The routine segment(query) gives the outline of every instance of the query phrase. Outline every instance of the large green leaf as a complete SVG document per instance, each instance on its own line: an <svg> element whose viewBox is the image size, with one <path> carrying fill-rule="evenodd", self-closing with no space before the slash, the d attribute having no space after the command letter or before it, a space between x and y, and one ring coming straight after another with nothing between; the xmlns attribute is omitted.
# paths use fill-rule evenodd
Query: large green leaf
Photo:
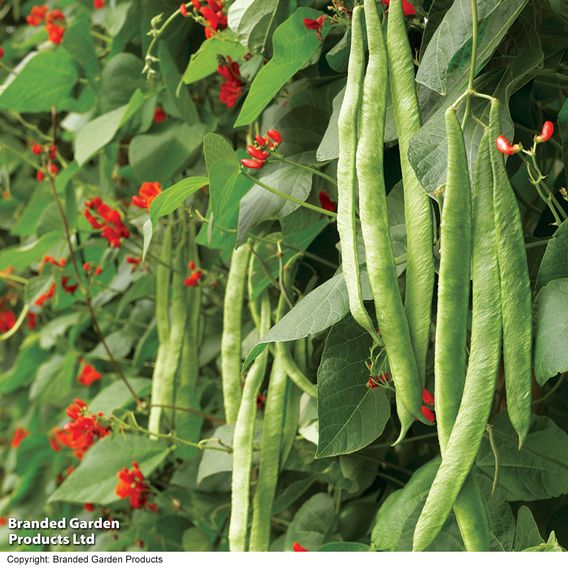
<svg viewBox="0 0 568 568"><path fill-rule="evenodd" d="M78 78L77 70L73 59L62 46L54 50L47 50L30 54L20 63L8 77L0 88L0 108L18 112L49 112L53 106L58 110L65 110L67 104L70 100L71 92Z"/></svg>
<svg viewBox="0 0 568 568"><path fill-rule="evenodd" d="M446 13L424 53L417 75L416 81L441 94L446 94L448 76L459 74L465 78L469 73L472 31L471 0L456 0ZM479 29L478 33L479 43L476 65L477 72L483 67L525 5L528 0L502 0L498 2L491 0L477 0Z"/></svg>
<svg viewBox="0 0 568 568"><path fill-rule="evenodd" d="M123 380L118 379L113 382L101 390L98 393L89 404L89 410L96 413L103 412L109 416L114 410L119 409L133 403L133 396ZM149 393L151 384L150 379L136 378L129 378L128 383L140 398Z"/></svg>
<svg viewBox="0 0 568 568"><path fill-rule="evenodd" d="M529 508L523 505L519 510L517 520L514 543L514 551L522 551L527 548L538 545L543 543L537 524Z"/></svg>
<svg viewBox="0 0 568 568"><path fill-rule="evenodd" d="M541 386L558 373L568 371L568 352L565 347L568 339L568 277L553 280L541 289L536 300L536 331L534 365L536 378Z"/></svg>
<svg viewBox="0 0 568 568"><path fill-rule="evenodd" d="M276 17L279 4L279 0L236 0L229 6L228 19L228 23L229 27L236 35L240 43L245 46L252 52L260 52L264 49L268 36L270 30Z"/></svg>
<svg viewBox="0 0 568 568"><path fill-rule="evenodd" d="M518 440L506 414L501 412L494 420L494 438L499 459L498 487L503 491L505 498L509 501L528 501L553 498L568 492L568 435L547 417L534 416L533 426L521 450L518 449ZM488 439L484 439L477 460L477 465L493 479L495 473L495 458Z"/></svg>
<svg viewBox="0 0 568 568"><path fill-rule="evenodd" d="M546 285L554 279L568 278L568 254L565 253L568 249L568 221L565 221L556 231L551 239L547 244L545 252L541 262L537 278L537 287L540 288Z"/></svg>
<svg viewBox="0 0 568 568"><path fill-rule="evenodd" d="M183 76L184 83L191 84L201 80L215 72L219 63L219 57L230 57L235 60L244 55L246 49L237 39L231 29L227 29L217 34L213 37L202 43L197 52L192 55Z"/></svg>
<svg viewBox="0 0 568 568"><path fill-rule="evenodd" d="M19 271L27 268L34 263L40 262L43 257L59 245L63 245L63 235L58 231L53 231L43 235L37 240L25 245L11 247L0 252L0 270L4 270L12 266L15 271Z"/></svg>
<svg viewBox="0 0 568 568"><path fill-rule="evenodd" d="M299 302L276 324L260 340L247 356L243 366L245 370L265 348L268 343L279 341L285 342L303 338L323 331L340 321L349 313L349 307L346 284L343 275L339 273L308 294ZM361 282L363 293L363 298L369 302L372 298L367 272L361 271Z"/></svg>
<svg viewBox="0 0 568 568"><path fill-rule="evenodd" d="M346 318L332 328L327 340L318 372L318 389L317 394L319 433L316 457L325 457L350 453L365 447L381 435L390 417L390 405L385 388L367 388L369 371L366 365L369 357L372 340L368 333L351 318Z"/></svg>
<svg viewBox="0 0 568 568"><path fill-rule="evenodd" d="M99 70L99 64L97 58L94 41L90 34L88 18L85 13L76 18L73 22L67 29L64 35L63 41L63 45L72 56L78 65L83 68L88 79L94 80Z"/></svg>
<svg viewBox="0 0 568 568"><path fill-rule="evenodd" d="M22 346L16 359L8 370L0 374L0 395L9 394L23 385L28 383L33 377L42 363L49 357L49 353L41 349L38 341L34 341Z"/></svg>
<svg viewBox="0 0 568 568"><path fill-rule="evenodd" d="M170 452L163 442L151 440L147 437L130 434L117 434L108 436L97 442L85 455L79 466L50 497L49 502L64 501L83 504L89 502L104 505L118 500L115 490L118 480L117 474L124 467L131 468L133 461L138 463L143 474L146 478L160 465Z"/></svg>
<svg viewBox="0 0 568 568"><path fill-rule="evenodd" d="M138 88L133 95L129 103L102 115L87 123L77 134L75 141L75 160L79 166L83 165L96 152L111 142L117 132L139 109L145 101L143 94Z"/></svg>
<svg viewBox="0 0 568 568"><path fill-rule="evenodd" d="M294 543L299 542L303 546L309 550L317 550L333 536L336 530L335 524L336 520L334 501L332 497L326 493L318 493L309 498L300 508L295 515L286 533L285 540L285 551L291 551Z"/></svg>
<svg viewBox="0 0 568 568"><path fill-rule="evenodd" d="M243 126L251 123L255 120L282 88L297 72L308 64L321 47L322 43L315 32L306 28L303 22L305 18L315 19L322 14L311 8L301 7L281 25L276 30L273 36L273 58L258 73L251 86L240 113L235 123L235 127ZM325 36L329 28L325 26L321 35Z"/></svg>

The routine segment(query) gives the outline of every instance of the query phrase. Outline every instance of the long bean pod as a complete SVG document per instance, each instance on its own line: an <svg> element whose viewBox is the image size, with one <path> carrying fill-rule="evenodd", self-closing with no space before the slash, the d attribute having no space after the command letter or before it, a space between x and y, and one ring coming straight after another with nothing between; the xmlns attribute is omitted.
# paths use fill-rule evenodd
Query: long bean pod
<svg viewBox="0 0 568 568"><path fill-rule="evenodd" d="M364 4L369 52L369 59L364 81L356 158L357 174L359 186L359 206L362 232L365 245L367 268L371 288L375 302L377 321L384 344L396 389L397 412L401 423L401 432L397 442L403 438L415 419L421 417L421 385L407 320L403 306L390 234L383 166L384 130L388 83L386 50L375 0L365 0Z"/></svg>
<svg viewBox="0 0 568 568"><path fill-rule="evenodd" d="M227 423L234 423L237 418L242 393L241 386L241 333L244 292L250 253L250 248L245 245L233 250L227 282L224 300L223 317L223 330L221 344L222 383L225 413Z"/></svg>
<svg viewBox="0 0 568 568"><path fill-rule="evenodd" d="M430 199L422 187L409 161L408 154L411 139L421 127L421 120L415 84L415 76L413 58L407 35L402 0L391 0L389 5L387 33L386 37L391 93L398 139L403 183L406 233L407 238L405 307L420 380L424 384L427 353L430 339L430 331L434 277L432 213Z"/></svg>
<svg viewBox="0 0 568 568"><path fill-rule="evenodd" d="M441 463L415 530L414 539L414 550L422 550L428 547L442 528L453 506L467 551L487 551L490 543L488 524L477 485L469 475L479 449L492 406L501 353L502 326L499 271L493 197L494 185L490 155L490 135L487 131L482 139L479 147L473 196L473 243L472 274L473 284L472 333L470 354L463 395L456 420L443 452Z"/></svg>
<svg viewBox="0 0 568 568"><path fill-rule="evenodd" d="M257 409L257 397L265 375L269 351L265 350L255 361L249 370L245 381L242 398L235 426L233 441L233 463L231 505L231 514L229 528L229 543L231 551L246 551L249 516L251 472L252 466L254 433ZM261 298L259 333L261 337L270 327L271 314L270 301L267 291Z"/></svg>
<svg viewBox="0 0 568 568"><path fill-rule="evenodd" d="M339 233L343 272L347 288L351 314L358 323L372 335L375 341L379 341L377 333L363 302L360 278L359 256L357 246L356 201L356 177L355 162L357 142L358 118L361 96L365 58L362 25L362 7L355 7L353 11L350 53L346 89L338 120L339 158L337 167L338 195L337 227Z"/></svg>
<svg viewBox="0 0 568 568"><path fill-rule="evenodd" d="M531 424L532 396L531 391L532 369L532 296L521 217L514 192L509 181L502 156L497 150L495 142L500 133L500 122L499 118L500 104L496 99L491 103L490 118L490 127L492 135L491 160L495 182L494 201L497 247L501 280L501 298L503 317L503 346L507 408L509 417L519 439L519 448L523 444Z"/></svg>

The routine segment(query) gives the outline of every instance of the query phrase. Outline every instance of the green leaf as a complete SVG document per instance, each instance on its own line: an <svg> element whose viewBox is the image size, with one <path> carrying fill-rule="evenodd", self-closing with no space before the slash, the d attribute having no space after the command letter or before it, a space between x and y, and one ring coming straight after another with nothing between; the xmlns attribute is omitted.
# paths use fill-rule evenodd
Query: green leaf
<svg viewBox="0 0 568 568"><path fill-rule="evenodd" d="M279 0L236 0L229 6L228 19L228 26L236 35L240 43L252 52L262 52L266 44L269 32L276 16L279 4Z"/></svg>
<svg viewBox="0 0 568 568"><path fill-rule="evenodd" d="M548 541L544 543L524 549L523 552L565 552L565 550L559 543L555 535L554 531L552 531L549 536Z"/></svg>
<svg viewBox="0 0 568 568"><path fill-rule="evenodd" d="M8 248L0 252L0 270L4 270L11 267L17 272L29 268L29 266L40 261L47 254L58 246L64 244L62 234L58 231L54 231L45 234L35 241L22 246L16 246Z"/></svg>
<svg viewBox="0 0 568 568"><path fill-rule="evenodd" d="M339 541L337 542L330 542L325 544L319 548L318 552L369 552L369 546L359 542L355 542Z"/></svg>
<svg viewBox="0 0 568 568"><path fill-rule="evenodd" d="M562 145L562 150L564 166L565 171L568 171L568 99L566 99L558 115L558 122L560 134Z"/></svg>
<svg viewBox="0 0 568 568"><path fill-rule="evenodd" d="M30 113L49 112L53 106L60 111L65 109L78 77L77 69L72 58L64 47L31 53L21 62L8 77L0 88L0 109L8 109L12 111Z"/></svg>
<svg viewBox="0 0 568 568"><path fill-rule="evenodd" d="M544 385L550 378L568 370L568 353L565 348L568 337L568 278L561 278L550 282L539 291L536 300L536 330L534 362L536 379L540 385Z"/></svg>
<svg viewBox="0 0 568 568"><path fill-rule="evenodd" d="M286 533L285 540L285 551L291 551L294 542L298 542L308 550L318 550L323 544L327 542L335 531L335 512L334 501L332 497L326 493L317 493L308 499L300 508L295 515Z"/></svg>
<svg viewBox="0 0 568 568"><path fill-rule="evenodd" d="M446 94L448 74L459 74L466 78L469 73L472 29L471 23L472 19L470 0L456 0L448 10L432 38L422 57L416 80L430 89L441 94ZM479 32L478 30L479 43L476 66L478 72L485 64L526 4L528 0L510 0L498 2L491 0L477 0Z"/></svg>
<svg viewBox="0 0 568 568"><path fill-rule="evenodd" d="M103 412L108 415L112 414L116 410L125 407L133 403L133 397L123 380L118 379L102 389L89 404L89 410L95 413L99 412ZM142 398L149 393L151 386L151 382L149 379L137 378L128 378L129 384L136 393L138 397Z"/></svg>
<svg viewBox="0 0 568 568"><path fill-rule="evenodd" d="M547 417L534 416L533 425L521 450L518 449L518 440L505 412L496 417L494 421L494 436L500 463L498 479L498 486L508 501L528 501L553 498L568 492L568 435ZM495 464L494 455L488 440L484 438L477 460L477 466L493 479L495 473Z"/></svg>
<svg viewBox="0 0 568 568"><path fill-rule="evenodd" d="M5 395L10 393L31 381L40 366L51 354L41 349L38 340L30 344L22 345L16 359L8 370L0 374L0 395Z"/></svg>
<svg viewBox="0 0 568 568"><path fill-rule="evenodd" d="M233 462L232 454L225 451L221 451L218 442L212 442L207 444L207 448L203 453L199 466L197 476L197 485L200 490L206 492L229 492L231 487L231 479L230 472L232 472ZM234 425L224 425L217 428L214 432L212 438L219 439L226 446L232 447L234 430Z"/></svg>
<svg viewBox="0 0 568 568"><path fill-rule="evenodd" d="M197 52L192 55L183 76L184 83L191 84L201 80L215 72L219 63L219 57L230 57L236 60L246 53L246 48L238 41L234 33L230 30L226 29L203 42Z"/></svg>
<svg viewBox="0 0 568 568"><path fill-rule="evenodd" d="M65 32L63 40L63 45L72 56L78 65L82 67L85 72L86 77L91 80L95 79L99 71L99 65L96 54L94 41L90 34L89 23L88 17L82 15L75 19Z"/></svg>
<svg viewBox="0 0 568 568"><path fill-rule="evenodd" d="M117 434L108 436L99 441L88 451L78 467L49 498L49 502L64 501L82 504L88 502L105 505L118 500L115 490L118 480L117 474L124 467L131 468L133 461L138 463L143 474L147 477L162 463L170 451L163 442L151 440L147 437L131 434Z"/></svg>
<svg viewBox="0 0 568 568"><path fill-rule="evenodd" d="M323 331L342 320L349 312L347 290L343 275L339 273L312 291L299 302L261 339L248 355L243 365L245 370L265 348L268 343L279 341L285 342L303 338ZM361 282L364 300L371 301L372 297L366 271L361 271Z"/></svg>
<svg viewBox="0 0 568 568"><path fill-rule="evenodd" d="M105 95L101 98L101 111L105 113L116 108L127 104L137 89L145 90L145 79L142 73L143 63L139 58L130 53L120 53L112 58L103 68L99 91Z"/></svg>
<svg viewBox="0 0 568 568"><path fill-rule="evenodd" d="M251 228L268 219L283 217L298 209L299 205L281 198L275 195L258 185L254 185L240 201L237 243L242 243ZM283 193L304 201L309 196L312 185L312 173L308 171L286 163L267 165L267 168L256 178L261 182Z"/></svg>
<svg viewBox="0 0 568 568"><path fill-rule="evenodd" d="M316 454L318 458L351 453L365 447L381 435L390 417L390 405L385 389L379 387L371 389L367 387L369 372L366 363L369 357L372 340L367 332L360 327L352 318L346 318L332 328L327 340L318 372L318 392L317 396L319 427L318 445Z"/></svg>
<svg viewBox="0 0 568 568"><path fill-rule="evenodd" d="M75 141L75 159L79 166L87 162L92 155L112 141L115 135L118 131L141 107L145 101L143 93L139 89L136 90L128 104L124 105L98 117L86 124L77 134Z"/></svg>
<svg viewBox="0 0 568 568"><path fill-rule="evenodd" d="M182 539L182 546L184 551L205 552L213 551L213 547L206 533L197 527L192 527L184 531Z"/></svg>
<svg viewBox="0 0 568 568"><path fill-rule="evenodd" d="M205 131L205 126L200 124L192 126L176 121L170 120L163 123L150 133L135 136L129 146L129 159L135 174L140 181L156 181L164 183L183 167L201 145L202 138Z"/></svg>
<svg viewBox="0 0 568 568"><path fill-rule="evenodd" d="M544 255L542 259L537 278L537 286L539 289L556 279L568 278L568 255L565 253L568 248L568 221L565 221L556 231L553 236L547 244Z"/></svg>
<svg viewBox="0 0 568 568"><path fill-rule="evenodd" d="M64 356L57 354L43 364L38 368L36 377L30 388L29 395L30 399L45 405L46 404L62 405L67 401L69 392L72 390L77 366L77 357L76 353L70 352Z"/></svg>
<svg viewBox="0 0 568 568"><path fill-rule="evenodd" d="M259 71L252 84L234 126L239 127L252 123L260 114L288 81L300 70L310 62L322 44L313 30L308 30L302 21L306 18L316 19L321 13L311 8L301 7L283 23L277 28L273 36L273 58ZM330 27L326 25L323 29L322 36L326 35Z"/></svg>
<svg viewBox="0 0 568 568"><path fill-rule="evenodd" d="M543 539L540 534L537 524L529 508L523 505L519 510L517 520L514 544L514 551L521 551L530 547L539 545L543 543Z"/></svg>

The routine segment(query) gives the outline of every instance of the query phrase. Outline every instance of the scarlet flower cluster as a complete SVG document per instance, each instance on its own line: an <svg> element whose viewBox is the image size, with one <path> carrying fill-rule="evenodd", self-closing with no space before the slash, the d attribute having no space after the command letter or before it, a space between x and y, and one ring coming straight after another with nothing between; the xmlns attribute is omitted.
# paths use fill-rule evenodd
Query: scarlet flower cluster
<svg viewBox="0 0 568 568"><path fill-rule="evenodd" d="M192 0L194 14L201 16L204 20L205 26L205 35L207 39L213 36L215 32L225 29L228 23L226 15L223 10L224 4L224 0L206 0L203 2L200 0ZM185 4L180 4L180 13L184 18L189 14Z"/></svg>
<svg viewBox="0 0 568 568"><path fill-rule="evenodd" d="M40 6L33 6L30 13L26 18L26 22L31 26L37 27L42 24L45 24L45 29L48 35L49 41L56 44L61 44L65 30L64 26L65 22L65 17L61 10L55 9L50 11L47 5L42 5Z"/></svg>
<svg viewBox="0 0 568 568"><path fill-rule="evenodd" d="M424 388L423 391L422 400L424 404L422 405L421 410L423 415L427 420L431 422L435 422L435 416L434 411L429 407L434 405L434 396L428 390Z"/></svg>
<svg viewBox="0 0 568 568"><path fill-rule="evenodd" d="M123 222L119 212L111 208L103 202L101 198L96 197L85 203L86 208L84 214L91 225L94 229L102 229L101 236L107 240L110 246L117 248L121 247L121 239L129 237L129 232ZM98 215L100 220L95 217L91 212L91 210L95 211Z"/></svg>
<svg viewBox="0 0 568 568"><path fill-rule="evenodd" d="M188 263L188 268L192 271L189 277L184 280L184 285L190 287L197 287L203 277L203 272L195 267L197 266L193 260Z"/></svg>
<svg viewBox="0 0 568 568"><path fill-rule="evenodd" d="M64 291L71 294L74 294L78 287L78 284L72 284L74 285L69 284L69 277L62 277L61 281L61 285Z"/></svg>
<svg viewBox="0 0 568 568"><path fill-rule="evenodd" d="M95 367L89 364L85 364L83 368L80 375L77 379L80 384L87 386L91 385L92 383L101 379L102 375Z"/></svg>
<svg viewBox="0 0 568 568"><path fill-rule="evenodd" d="M56 159L57 153L57 149L56 145L49 145L49 146L36 143L31 145L31 150L34 155L40 155L44 153L49 154L49 159L53 160Z"/></svg>
<svg viewBox="0 0 568 568"><path fill-rule="evenodd" d="M52 265L60 268L64 268L65 267L67 262L65 258L62 259L58 261L54 257L49 255L45 255L42 260L41 265L42 266L46 264L52 264Z"/></svg>
<svg viewBox="0 0 568 568"><path fill-rule="evenodd" d="M43 293L35 300L34 305L41 307L45 304L45 302L53 297L56 289L55 283L52 283L48 291Z"/></svg>
<svg viewBox="0 0 568 568"><path fill-rule="evenodd" d="M149 487L145 480L144 476L137 462L132 462L132 469L125 467L118 472L118 483L115 489L116 495L122 499L129 499L130 504L133 509L137 509L144 508L148 500Z"/></svg>
<svg viewBox="0 0 568 568"><path fill-rule="evenodd" d="M327 191L319 191L319 200L322 208L328 211L333 212L337 212L337 206L336 202L332 201Z"/></svg>
<svg viewBox="0 0 568 568"><path fill-rule="evenodd" d="M265 164L271 152L275 150L279 146L282 141L282 135L276 130L272 129L267 131L265 137L258 135L255 137L255 141L253 145L248 145L246 149L251 157L250 159L242 159L241 164L246 167L252 169L261 169Z"/></svg>
<svg viewBox="0 0 568 568"><path fill-rule="evenodd" d="M229 108L232 108L242 94L243 88L243 83L241 79L239 65L229 57L227 57L225 63L221 64L217 67L217 73L222 76L224 80L221 85L220 96L220 101Z"/></svg>
<svg viewBox="0 0 568 568"><path fill-rule="evenodd" d="M140 186L138 195L133 196L132 200L132 204L140 208L147 209L149 208L152 202L162 191L161 184L157 182L145 182Z"/></svg>
<svg viewBox="0 0 568 568"><path fill-rule="evenodd" d="M9 331L9 330L13 328L16 322L16 318L15 314L12 310L0 311L0 333L5 333Z"/></svg>
<svg viewBox="0 0 568 568"><path fill-rule="evenodd" d="M26 428L18 427L15 431L12 438L11 443L11 447L14 448L18 448L21 442L28 436L29 436L29 432Z"/></svg>
<svg viewBox="0 0 568 568"><path fill-rule="evenodd" d="M316 19L304 18L303 22L305 27L308 29L316 31L317 36L320 41L323 39L321 31L324 25L326 17L324 14Z"/></svg>
<svg viewBox="0 0 568 568"><path fill-rule="evenodd" d="M402 0L403 11L404 15L409 16L414 15L416 14L416 10L409 0ZM382 0L382 3L387 9L390 4L390 0Z"/></svg>
<svg viewBox="0 0 568 568"><path fill-rule="evenodd" d="M73 403L66 409L66 413L72 421L61 428L56 428L53 432L53 436L50 440L51 446L54 451L59 451L62 446L72 449L74 454L78 459L82 459L86 451L99 439L107 436L111 432L101 424L100 419L105 415L101 412L97 414L89 414L86 403L79 399L75 399Z"/></svg>

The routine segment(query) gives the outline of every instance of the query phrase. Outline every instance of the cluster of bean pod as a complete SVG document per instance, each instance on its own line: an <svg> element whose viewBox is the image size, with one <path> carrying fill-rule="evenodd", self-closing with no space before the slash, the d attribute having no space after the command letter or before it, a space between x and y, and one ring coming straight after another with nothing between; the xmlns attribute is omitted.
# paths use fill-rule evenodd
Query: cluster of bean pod
<svg viewBox="0 0 568 568"><path fill-rule="evenodd" d="M413 548L424 551L436 537L453 508L467 550L489 550L489 527L481 495L470 473L489 418L502 353L509 415L522 445L531 423L531 292L520 214L496 141L500 133L498 100L491 103L489 127L481 140L472 194L464 137L455 107L450 107L445 116L448 145L448 170L441 217L434 368L436 417L442 462L416 528ZM420 115L415 88L413 59L407 38L401 0L390 1L386 45L375 1L365 0L363 7L354 8L347 85L338 123L340 153L338 167L338 230L340 235L343 271L348 291L350 309L354 319L384 346L396 390L396 408L401 423L400 442L415 419L425 421L420 409L429 341L434 277L431 201L417 179L407 157L410 140L420 127ZM408 250L404 306L398 282L389 228L383 167L384 130L389 72L403 176ZM379 333L363 304L357 243L356 198L359 188L359 217ZM471 348L468 360L468 317L472 279L473 283ZM369 55L366 69L362 19L364 11Z"/></svg>

